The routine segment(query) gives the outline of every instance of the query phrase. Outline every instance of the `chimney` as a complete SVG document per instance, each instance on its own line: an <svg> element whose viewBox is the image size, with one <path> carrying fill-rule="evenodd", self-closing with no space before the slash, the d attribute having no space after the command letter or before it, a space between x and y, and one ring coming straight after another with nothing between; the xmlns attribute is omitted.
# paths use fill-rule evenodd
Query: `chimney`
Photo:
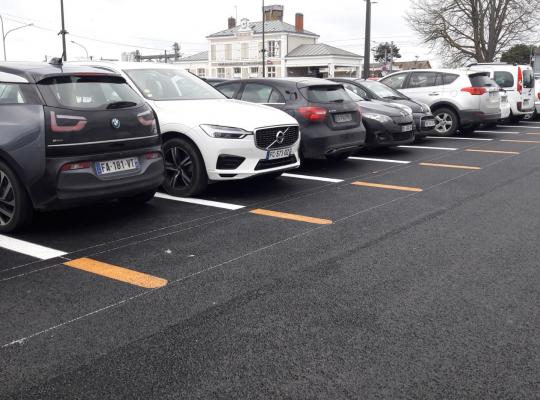
<svg viewBox="0 0 540 400"><path fill-rule="evenodd" d="M302 13L296 13L295 18L295 26L296 32L303 32L304 30L304 17Z"/></svg>
<svg viewBox="0 0 540 400"><path fill-rule="evenodd" d="M231 29L236 27L236 19L232 17L231 16L228 20L228 29Z"/></svg>
<svg viewBox="0 0 540 400"><path fill-rule="evenodd" d="M280 5L268 5L270 6L265 6L264 9L265 21L279 21L283 22L284 8L284 6Z"/></svg>

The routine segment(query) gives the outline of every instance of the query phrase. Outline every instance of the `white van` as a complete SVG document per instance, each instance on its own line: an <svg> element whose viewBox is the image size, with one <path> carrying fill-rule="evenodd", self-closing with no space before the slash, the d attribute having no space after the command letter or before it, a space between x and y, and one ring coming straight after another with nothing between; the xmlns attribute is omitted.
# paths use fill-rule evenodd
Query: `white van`
<svg viewBox="0 0 540 400"><path fill-rule="evenodd" d="M486 71L490 71L490 77L503 89L508 93L508 98L511 108L511 114L510 118L512 122L517 122L523 119L525 115L533 113L535 106L535 86L534 73L532 67L528 65L515 65L503 63L482 63L480 64L472 64L468 66L469 69Z"/></svg>

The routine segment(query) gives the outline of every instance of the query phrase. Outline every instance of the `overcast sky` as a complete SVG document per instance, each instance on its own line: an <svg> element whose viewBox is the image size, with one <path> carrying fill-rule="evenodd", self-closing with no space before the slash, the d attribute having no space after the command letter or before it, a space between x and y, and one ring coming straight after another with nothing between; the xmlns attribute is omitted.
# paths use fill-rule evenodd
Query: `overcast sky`
<svg viewBox="0 0 540 400"><path fill-rule="evenodd" d="M70 33L67 40L69 60L86 56L84 50L71 42L73 40L85 46L93 57L118 58L122 52L138 49L144 54L160 53L171 48L173 42L180 42L182 54L190 55L207 49L205 36L227 28L227 17L238 15L238 19L247 18L252 21L261 20L261 1L257 0L153 0L149 1L135 0L64 0L66 28ZM60 30L60 0L1 0L0 13L4 18L5 32L27 22L36 25L9 33L6 42L8 60L43 60L45 56L61 56L61 39L57 34ZM294 14L301 11L305 17L305 28L320 35L320 42L363 54L365 19L365 2L361 0L335 0L330 2L307 0L278 0L274 2L266 0L266 4L281 4L285 6L285 21L294 24ZM414 60L416 55L422 59L435 59L428 46L421 45L417 37L408 27L403 18L410 0L379 0L373 5L372 40L379 42L393 40L402 50L403 60Z"/></svg>

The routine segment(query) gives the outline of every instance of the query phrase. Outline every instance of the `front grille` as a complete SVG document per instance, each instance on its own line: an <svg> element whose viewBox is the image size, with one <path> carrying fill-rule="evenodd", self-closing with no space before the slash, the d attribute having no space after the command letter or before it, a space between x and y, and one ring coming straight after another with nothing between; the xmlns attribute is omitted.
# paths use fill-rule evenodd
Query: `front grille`
<svg viewBox="0 0 540 400"><path fill-rule="evenodd" d="M290 157L280 159L272 160L260 160L257 165L256 164L255 170L263 170L287 165L296 163L297 159L294 155L288 156Z"/></svg>
<svg viewBox="0 0 540 400"><path fill-rule="evenodd" d="M264 128L255 131L255 141L257 147L264 150L269 149L273 149L291 146L298 140L299 136L299 126L282 126L280 127ZM284 141L279 145L276 141L276 137L279 131L284 132Z"/></svg>
<svg viewBox="0 0 540 400"><path fill-rule="evenodd" d="M237 168L242 164L245 159L244 157L241 157L229 155L221 155L218 157L216 169L231 170L233 170Z"/></svg>
<svg viewBox="0 0 540 400"><path fill-rule="evenodd" d="M393 137L394 142L395 141L402 141L410 139L413 137L413 131L407 131L409 132L393 133Z"/></svg>

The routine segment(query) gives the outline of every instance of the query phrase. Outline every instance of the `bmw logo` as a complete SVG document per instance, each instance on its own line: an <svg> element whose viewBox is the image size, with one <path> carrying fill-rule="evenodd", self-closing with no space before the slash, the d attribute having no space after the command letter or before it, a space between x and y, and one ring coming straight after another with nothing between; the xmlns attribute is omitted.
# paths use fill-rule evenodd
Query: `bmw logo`
<svg viewBox="0 0 540 400"><path fill-rule="evenodd" d="M115 129L119 129L121 127L121 123L119 119L117 118L113 118L111 121L111 126Z"/></svg>
<svg viewBox="0 0 540 400"><path fill-rule="evenodd" d="M282 144L284 142L285 138L285 133L282 131L278 131L276 135L276 141L278 144Z"/></svg>

